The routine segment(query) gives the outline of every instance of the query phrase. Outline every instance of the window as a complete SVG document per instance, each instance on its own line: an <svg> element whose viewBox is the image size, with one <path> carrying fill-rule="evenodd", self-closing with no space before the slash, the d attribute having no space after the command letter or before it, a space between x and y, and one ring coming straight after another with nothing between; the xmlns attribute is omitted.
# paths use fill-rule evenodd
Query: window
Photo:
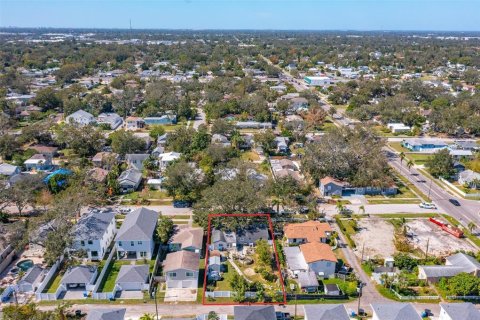
<svg viewBox="0 0 480 320"><path fill-rule="evenodd" d="M131 241L131 246L134 246L134 241Z"/></svg>
<svg viewBox="0 0 480 320"><path fill-rule="evenodd" d="M81 240L83 241L80 241L81 246L85 246L85 241Z"/></svg>
<svg viewBox="0 0 480 320"><path fill-rule="evenodd" d="M142 241L138 241L137 243L138 245L142 245Z"/></svg>
<svg viewBox="0 0 480 320"><path fill-rule="evenodd" d="M169 277L174 278L176 277L176 273L174 272L170 272L169 275Z"/></svg>
<svg viewBox="0 0 480 320"><path fill-rule="evenodd" d="M91 251L91 256L93 257L97 257L98 256L98 252L96 251Z"/></svg>
<svg viewBox="0 0 480 320"><path fill-rule="evenodd" d="M91 245L93 244L93 241L92 240L88 240L88 244Z"/></svg>
<svg viewBox="0 0 480 320"><path fill-rule="evenodd" d="M328 267L332 266L331 265L331 262L327 262L326 265Z"/></svg>
<svg viewBox="0 0 480 320"><path fill-rule="evenodd" d="M193 277L194 275L194 273L192 272L186 272L186 277Z"/></svg>
<svg viewBox="0 0 480 320"><path fill-rule="evenodd" d="M140 257L146 257L146 252L145 251L141 251L140 253Z"/></svg>
<svg viewBox="0 0 480 320"><path fill-rule="evenodd" d="M122 246L122 242L120 241L119 240L118 245L121 247Z"/></svg>

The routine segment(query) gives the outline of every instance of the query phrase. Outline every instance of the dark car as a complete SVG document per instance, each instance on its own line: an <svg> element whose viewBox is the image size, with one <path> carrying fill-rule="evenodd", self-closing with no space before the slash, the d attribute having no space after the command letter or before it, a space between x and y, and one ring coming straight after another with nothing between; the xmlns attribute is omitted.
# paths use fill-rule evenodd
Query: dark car
<svg viewBox="0 0 480 320"><path fill-rule="evenodd" d="M173 201L173 207L176 208L188 208L192 206L192 203L188 201L184 201L178 200L177 201Z"/></svg>
<svg viewBox="0 0 480 320"><path fill-rule="evenodd" d="M458 200L454 199L449 199L449 202L453 204L455 206L461 206L460 202Z"/></svg>

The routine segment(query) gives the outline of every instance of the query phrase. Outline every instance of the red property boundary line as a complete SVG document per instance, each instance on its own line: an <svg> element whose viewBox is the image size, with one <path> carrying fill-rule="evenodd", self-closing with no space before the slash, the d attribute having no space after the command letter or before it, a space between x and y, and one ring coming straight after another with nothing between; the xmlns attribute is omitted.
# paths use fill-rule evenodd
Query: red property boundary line
<svg viewBox="0 0 480 320"><path fill-rule="evenodd" d="M208 220L207 239L205 261L203 291L202 304L205 305L213 306L217 305L221 306L228 305L281 305L287 303L287 299L279 259L274 236L272 220L271 219L270 214L262 214L256 213L258 214L208 214ZM209 251L211 231L211 219L217 217L262 217L267 218L268 223L275 255L277 267L278 272L283 294L283 301L279 302L270 302L272 303L263 302L231 303L206 303L205 299L206 297L207 276L209 255Z"/></svg>

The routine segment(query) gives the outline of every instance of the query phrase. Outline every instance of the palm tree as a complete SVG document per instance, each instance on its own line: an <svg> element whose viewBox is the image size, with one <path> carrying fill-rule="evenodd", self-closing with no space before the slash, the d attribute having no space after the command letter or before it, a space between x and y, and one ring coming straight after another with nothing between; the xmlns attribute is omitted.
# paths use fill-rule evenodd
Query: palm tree
<svg viewBox="0 0 480 320"><path fill-rule="evenodd" d="M411 166L412 168L414 164L412 160L408 160L407 164L406 165L410 172Z"/></svg>
<svg viewBox="0 0 480 320"><path fill-rule="evenodd" d="M472 232L473 234L473 229L474 231L477 227L476 224L472 221L470 221L467 226L467 227L471 234Z"/></svg>
<svg viewBox="0 0 480 320"><path fill-rule="evenodd" d="M402 165L404 158L405 160L405 153L404 152L400 152L399 156L400 158L401 163Z"/></svg>

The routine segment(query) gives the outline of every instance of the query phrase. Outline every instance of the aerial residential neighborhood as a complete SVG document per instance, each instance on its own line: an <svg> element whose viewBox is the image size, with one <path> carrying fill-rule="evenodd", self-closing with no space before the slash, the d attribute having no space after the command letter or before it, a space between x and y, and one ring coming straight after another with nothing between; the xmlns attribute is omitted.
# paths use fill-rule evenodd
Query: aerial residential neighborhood
<svg viewBox="0 0 480 320"><path fill-rule="evenodd" d="M342 320L354 319L389 320L480 320L480 36L478 25L479 4L470 0L467 6L451 1L333 1L133 1L50 1L0 1L0 318L8 320L146 320L173 319L196 320Z"/></svg>

